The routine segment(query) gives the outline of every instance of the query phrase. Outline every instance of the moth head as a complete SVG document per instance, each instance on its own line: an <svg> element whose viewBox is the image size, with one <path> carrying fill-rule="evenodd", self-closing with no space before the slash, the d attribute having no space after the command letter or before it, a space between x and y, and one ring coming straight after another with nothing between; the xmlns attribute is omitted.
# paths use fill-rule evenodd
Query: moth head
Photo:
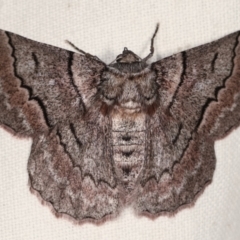
<svg viewBox="0 0 240 240"><path fill-rule="evenodd" d="M150 53L144 58L142 59L137 55L133 52L129 50L125 47L122 53L123 54L119 54L114 61L109 64L109 66L114 68L120 71L120 72L133 73L138 73L148 67L147 61L153 56L154 52L154 39L157 33L159 26L159 24L157 24L155 31L151 39Z"/></svg>
<svg viewBox="0 0 240 240"><path fill-rule="evenodd" d="M115 61L118 63L129 63L140 62L141 60L142 59L133 52L129 50L125 47L122 53L123 54L121 54L117 56Z"/></svg>

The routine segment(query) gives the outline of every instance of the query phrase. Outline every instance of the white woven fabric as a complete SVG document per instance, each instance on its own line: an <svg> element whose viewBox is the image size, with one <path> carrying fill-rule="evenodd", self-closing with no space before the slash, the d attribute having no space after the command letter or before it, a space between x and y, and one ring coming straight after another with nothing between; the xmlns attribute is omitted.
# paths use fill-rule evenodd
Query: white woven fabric
<svg viewBox="0 0 240 240"><path fill-rule="evenodd" d="M68 39L80 48L98 57L108 63L112 61L122 50L126 46L142 57L146 56L149 50L150 40L156 24L160 21L160 29L156 41L156 52L152 61L195 46L215 40L240 29L240 0L210 0L206 1L202 0L195 1L185 0L178 1L172 0L165 1L149 0L110 0L93 1L85 0L44 0L40 1L32 0L0 0L0 29L7 30L38 41L64 48L72 49L63 41ZM28 188L27 161L30 150L31 140L16 139L0 128L0 239L17 239L32 240L49 239L53 240L96 239L120 239L203 240L240 240L240 160L240 129L233 132L230 136L216 144L217 165L213 181L199 198L194 207L183 210L173 217L160 217L153 221L144 217L136 217L131 209L126 209L117 219L107 222L100 226L91 224L75 225L64 219L57 219L46 206L41 205L40 201L30 193Z"/></svg>

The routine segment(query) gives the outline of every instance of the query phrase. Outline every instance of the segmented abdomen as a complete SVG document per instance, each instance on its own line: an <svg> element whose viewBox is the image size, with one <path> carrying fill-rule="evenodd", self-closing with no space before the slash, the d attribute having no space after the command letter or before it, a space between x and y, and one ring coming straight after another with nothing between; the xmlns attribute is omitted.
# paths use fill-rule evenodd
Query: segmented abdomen
<svg viewBox="0 0 240 240"><path fill-rule="evenodd" d="M123 116L119 114L112 115L112 127L113 149L113 157L115 164L115 170L120 182L124 187L129 192L133 190L139 175L144 165L145 155L145 115L143 114L131 115Z"/></svg>

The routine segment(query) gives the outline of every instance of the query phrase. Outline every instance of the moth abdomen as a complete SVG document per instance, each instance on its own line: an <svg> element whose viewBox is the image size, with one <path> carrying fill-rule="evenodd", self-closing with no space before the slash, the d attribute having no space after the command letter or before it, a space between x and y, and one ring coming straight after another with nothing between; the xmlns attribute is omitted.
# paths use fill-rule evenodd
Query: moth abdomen
<svg viewBox="0 0 240 240"><path fill-rule="evenodd" d="M145 113L135 113L133 118L131 115L133 114L123 114L113 111L111 115L112 125L113 152L113 159L115 164L115 168L119 182L122 183L129 193L133 190L137 182L139 175L143 168L145 159L145 150L146 128L145 124L146 120L146 116Z"/></svg>

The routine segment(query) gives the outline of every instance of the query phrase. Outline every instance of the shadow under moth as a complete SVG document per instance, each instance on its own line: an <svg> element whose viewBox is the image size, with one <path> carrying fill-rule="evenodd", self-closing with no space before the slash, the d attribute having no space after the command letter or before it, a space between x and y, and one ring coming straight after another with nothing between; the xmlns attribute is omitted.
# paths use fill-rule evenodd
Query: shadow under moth
<svg viewBox="0 0 240 240"><path fill-rule="evenodd" d="M180 207L189 206L212 180L215 164L214 141L224 137L240 124L240 59L239 32L233 33L218 40L162 59L149 65L147 61L154 52L153 43L158 27L152 37L150 53L146 58L142 59L126 48L111 64L107 65L99 59L71 45L81 53L76 53L30 40L6 31L0 31L0 122L2 127L19 137L31 137L33 142L27 168L31 190L52 206L56 215L67 215L79 222L89 221L100 222L118 215L124 206L132 205L138 215L145 215L153 218L163 214L174 214Z"/></svg>

